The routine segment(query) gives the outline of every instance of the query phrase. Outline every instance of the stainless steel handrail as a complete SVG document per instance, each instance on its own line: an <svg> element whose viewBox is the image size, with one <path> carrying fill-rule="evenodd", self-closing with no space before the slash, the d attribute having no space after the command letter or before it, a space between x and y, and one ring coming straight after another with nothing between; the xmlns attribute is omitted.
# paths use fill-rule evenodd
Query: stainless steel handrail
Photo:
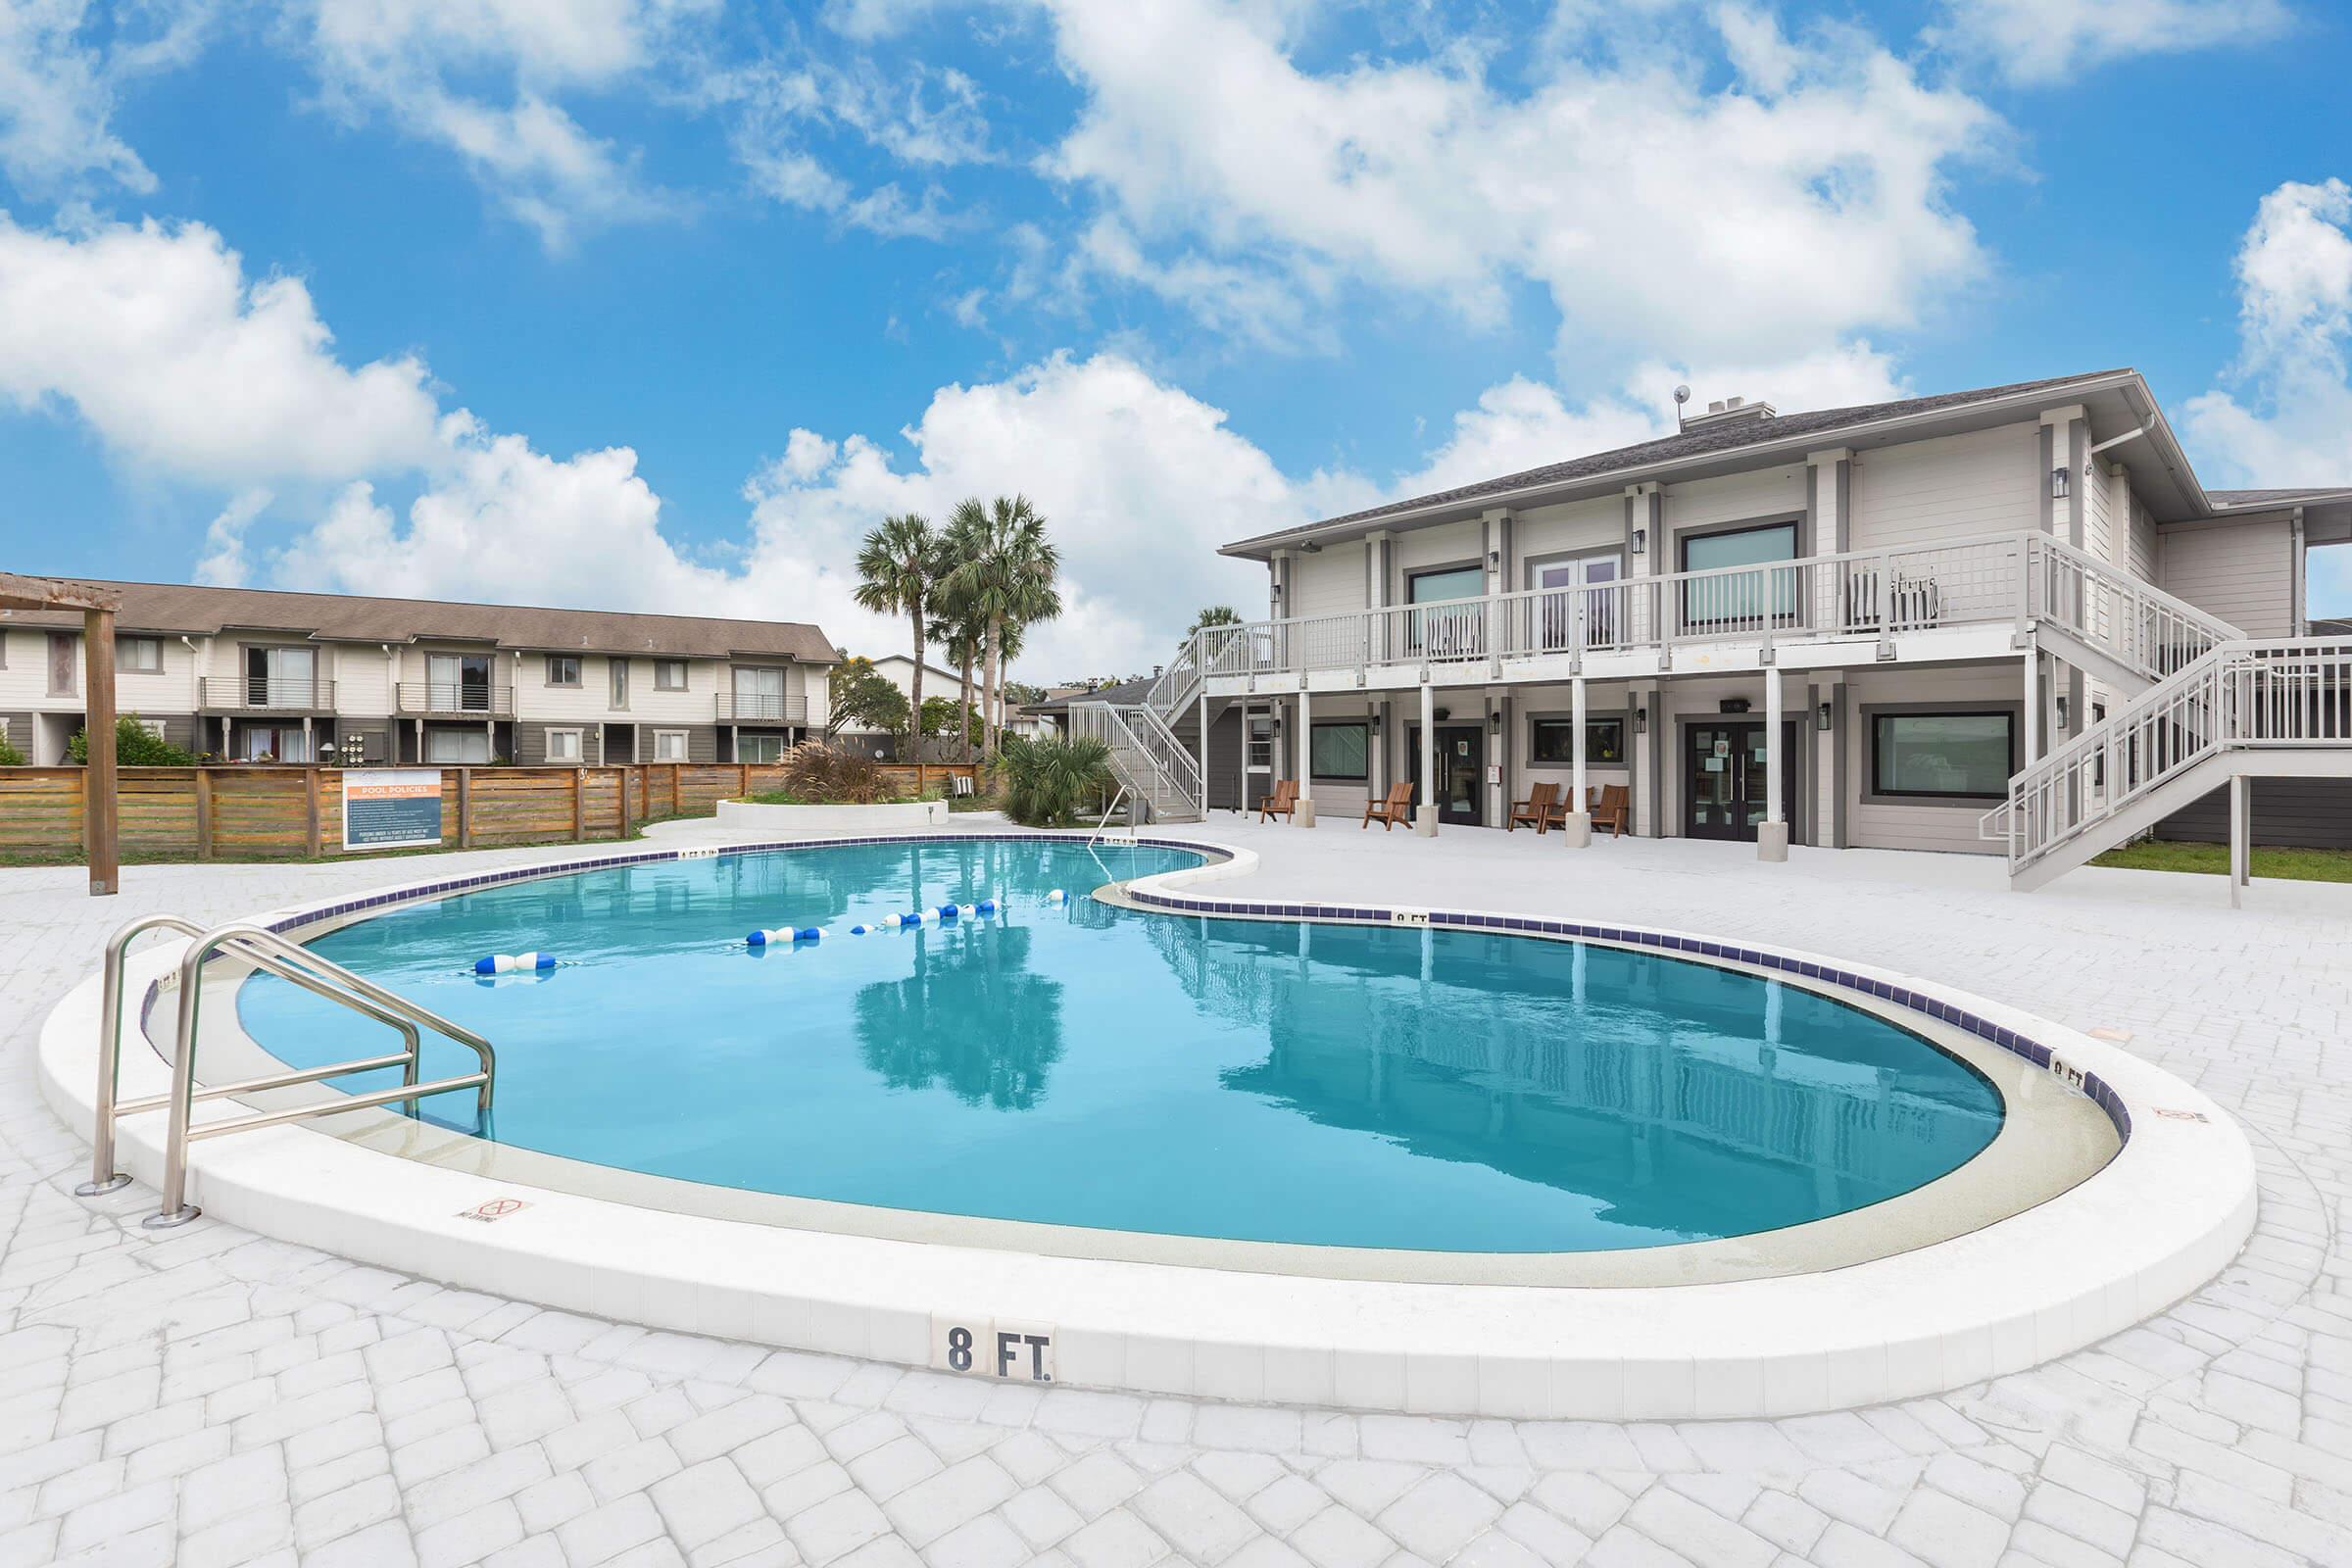
<svg viewBox="0 0 2352 1568"><path fill-rule="evenodd" d="M159 914L138 918L118 929L107 945L102 978L100 1061L93 1144L93 1178L75 1189L83 1197L119 1190L131 1178L114 1170L115 1123L120 1116L170 1106L163 1209L145 1222L151 1228L168 1228L194 1218L198 1211L184 1202L186 1145L201 1138L375 1104L408 1102L413 1109L421 1097L470 1087L477 1089L477 1116L489 1112L494 1099L495 1052L485 1038L274 933L251 923L233 923L208 933L178 915ZM404 1048L396 1053L198 1089L193 1078L203 963L216 952L232 949L254 966L397 1030ZM129 943L144 931L171 929L195 938L179 961L177 1021L172 1093L125 1102L118 1100L124 960ZM403 1084L394 1088L190 1128L193 1102L286 1087L390 1066L403 1067ZM480 1066L475 1073L420 1084L420 1026L472 1050Z"/></svg>

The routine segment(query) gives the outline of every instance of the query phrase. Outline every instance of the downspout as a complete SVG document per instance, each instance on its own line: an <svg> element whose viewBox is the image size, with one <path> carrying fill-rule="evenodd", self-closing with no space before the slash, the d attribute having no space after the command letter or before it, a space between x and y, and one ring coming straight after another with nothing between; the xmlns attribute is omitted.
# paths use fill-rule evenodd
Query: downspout
<svg viewBox="0 0 2352 1568"><path fill-rule="evenodd" d="M386 725L386 765L397 765L398 709L397 691L399 667L397 657L391 644L384 643L378 645L386 660L387 703Z"/></svg>
<svg viewBox="0 0 2352 1568"><path fill-rule="evenodd" d="M204 660L195 640L183 633L179 639L191 654L191 713L196 742L195 750L200 754L206 749L203 745L202 690Z"/></svg>
<svg viewBox="0 0 2352 1568"><path fill-rule="evenodd" d="M2293 635L2299 638L2309 635L2306 575L2307 558L2304 510L2298 506L2291 512L2290 524L2291 555L2290 573Z"/></svg>

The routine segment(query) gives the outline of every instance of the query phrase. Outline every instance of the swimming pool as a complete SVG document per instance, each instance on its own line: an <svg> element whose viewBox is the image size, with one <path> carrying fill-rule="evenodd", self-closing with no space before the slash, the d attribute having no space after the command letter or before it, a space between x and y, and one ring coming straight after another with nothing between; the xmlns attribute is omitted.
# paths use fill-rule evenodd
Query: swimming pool
<svg viewBox="0 0 2352 1568"><path fill-rule="evenodd" d="M1972 1067L1886 1018L1790 983L1651 953L1486 933L1179 916L1120 909L1085 897L1094 885L1200 863L1187 850L1020 840L906 841L649 862L493 886L392 908L311 939L315 949L489 1036L500 1050L496 1141L567 1158L704 1184L892 1209L1232 1241L1494 1253L1602 1251L1753 1235L1859 1209L1923 1186L1970 1161L2002 1128L2001 1096ZM349 1015L265 976L238 989L238 1016L254 1041L298 1066L353 1054ZM852 921L1002 893L999 915L848 937ZM552 973L483 981L469 971L481 955L533 950L564 960ZM823 941L752 950L746 931L821 925ZM426 1076L461 1065L427 1053Z"/></svg>

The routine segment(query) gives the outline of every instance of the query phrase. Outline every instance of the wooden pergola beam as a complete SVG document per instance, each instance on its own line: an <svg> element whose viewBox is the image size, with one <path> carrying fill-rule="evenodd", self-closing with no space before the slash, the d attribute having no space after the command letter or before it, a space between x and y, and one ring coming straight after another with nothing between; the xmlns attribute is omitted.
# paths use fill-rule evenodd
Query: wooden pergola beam
<svg viewBox="0 0 2352 1568"><path fill-rule="evenodd" d="M83 802L84 839L91 896L113 895L120 889L115 641L116 616L122 605L119 590L64 579L44 578L0 571L0 610L81 611L85 674L85 732L88 740Z"/></svg>

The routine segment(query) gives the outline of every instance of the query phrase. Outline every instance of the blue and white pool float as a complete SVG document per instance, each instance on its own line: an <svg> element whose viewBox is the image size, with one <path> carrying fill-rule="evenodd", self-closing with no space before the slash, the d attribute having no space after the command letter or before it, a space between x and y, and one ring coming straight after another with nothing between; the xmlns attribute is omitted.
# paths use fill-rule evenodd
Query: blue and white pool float
<svg viewBox="0 0 2352 1568"><path fill-rule="evenodd" d="M542 953L526 953L518 955L491 955L477 959L472 971L478 975L490 975L551 970L557 966L558 961L555 956Z"/></svg>
<svg viewBox="0 0 2352 1568"><path fill-rule="evenodd" d="M822 929L814 926L806 928L783 928L755 930L746 936L746 945L754 948L773 945L784 945L796 942L815 942L822 938Z"/></svg>

